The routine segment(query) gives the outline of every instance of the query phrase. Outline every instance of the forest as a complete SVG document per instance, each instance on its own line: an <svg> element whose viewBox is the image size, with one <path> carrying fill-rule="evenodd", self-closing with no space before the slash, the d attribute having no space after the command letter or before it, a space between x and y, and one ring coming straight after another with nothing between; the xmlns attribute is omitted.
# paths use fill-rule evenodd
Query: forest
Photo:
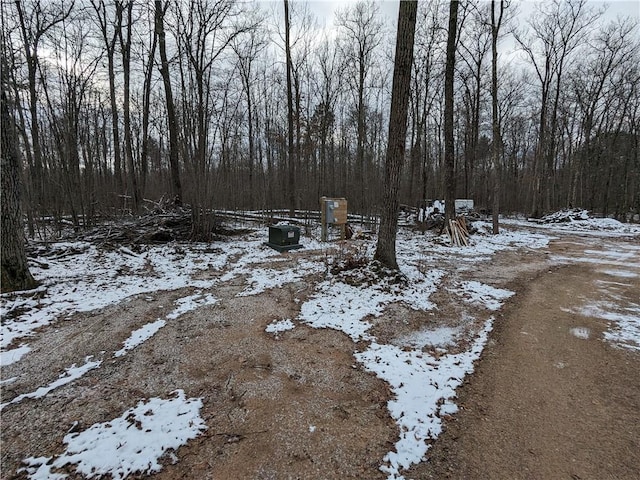
<svg viewBox="0 0 640 480"><path fill-rule="evenodd" d="M197 210L317 209L321 195L347 197L350 212L377 216L381 207L391 94L396 18L385 15L385 4L372 1L345 2L333 17L319 16L323 2L251 2L227 0L195 0L140 2L125 0L18 0L1 2L2 87L15 129L22 174L22 208L32 236L38 235L38 220L65 221L80 229L105 219L142 213L162 201L188 204ZM580 0L550 0L528 5L502 0L497 76L497 129L492 128L492 3L487 1L460 1L456 29L454 84L454 197L474 199L477 208L490 210L497 195L501 212L521 212L535 217L570 205L627 221L640 212L640 38L636 5L629 3L629 15L607 15L606 5ZM399 201L407 206L418 206L428 199L444 198L445 154L445 73L449 1L419 1L414 47L405 153L400 180Z"/></svg>

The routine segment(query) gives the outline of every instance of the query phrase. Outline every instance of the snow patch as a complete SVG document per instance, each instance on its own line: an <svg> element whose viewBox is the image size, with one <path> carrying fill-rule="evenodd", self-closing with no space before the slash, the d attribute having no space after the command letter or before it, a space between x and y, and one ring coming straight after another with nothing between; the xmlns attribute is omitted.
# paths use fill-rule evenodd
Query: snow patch
<svg viewBox="0 0 640 480"><path fill-rule="evenodd" d="M368 316L380 316L384 310L385 306L395 298L392 294L379 291L371 287L367 288L361 288L341 283L322 282L318 285L316 294L302 305L298 319L315 328L329 328L341 331L350 336L353 341L368 340L372 338L367 332L373 324L363 319Z"/></svg>
<svg viewBox="0 0 640 480"><path fill-rule="evenodd" d="M492 311L497 311L502 307L503 301L513 296L515 292L490 286L477 281L466 281L461 283L456 287L450 288L450 291L459 295L467 302L473 304L483 306Z"/></svg>
<svg viewBox="0 0 640 480"><path fill-rule="evenodd" d="M196 280L192 277L201 270L221 268L231 255L239 253L240 249L230 248L223 253L210 251L202 246L191 246L187 249L176 245L153 246L140 255L125 254L122 250L108 251L83 242L55 244L52 249L62 252L60 257L55 256L47 258L49 269L43 269L36 264L30 266L33 276L45 285L42 298L18 298L10 305L3 300L2 311L3 319L6 311L18 310L23 313L3 322L0 332L0 346L4 349L16 339L31 335L33 331L58 319L80 312L89 312L122 302L135 296L164 290L171 291L187 287L210 288L215 284L216 279ZM77 252L72 255L63 253L70 250Z"/></svg>
<svg viewBox="0 0 640 480"><path fill-rule="evenodd" d="M65 370L65 373L61 374L58 379L46 386L40 387L33 392L19 395L9 402L4 403L0 405L0 410L4 409L6 406L17 403L27 398L37 399L42 398L52 391L60 387L70 383L79 378L91 370L98 368L102 362L101 360L94 361L90 361L91 355L85 359L85 364L78 367L74 364Z"/></svg>
<svg viewBox="0 0 640 480"><path fill-rule="evenodd" d="M160 319L153 322L149 323L131 333L130 337L124 342L123 348L114 353L114 357L119 357L124 355L129 351L143 343L157 333L160 329L166 325L166 320Z"/></svg>
<svg viewBox="0 0 640 480"><path fill-rule="evenodd" d="M31 351L31 349L27 344L22 344L18 347L10 350L0 352L0 366L6 366L12 364L19 361L22 357Z"/></svg>
<svg viewBox="0 0 640 480"><path fill-rule="evenodd" d="M618 347L636 351L640 351L640 305L633 304L623 307L607 302L595 302L586 304L584 307L574 312L585 316L598 318L612 322L609 328L604 334L604 339L612 343Z"/></svg>
<svg viewBox="0 0 640 480"><path fill-rule="evenodd" d="M589 328L585 327L575 327L570 329L570 333L574 336L580 339L588 340L589 339L591 334L591 330Z"/></svg>
<svg viewBox="0 0 640 480"><path fill-rule="evenodd" d="M158 319L155 321L144 325L140 328L132 332L130 336L124 343L123 348L114 353L114 357L119 357L124 355L129 351L143 343L152 337L162 328L166 325L166 320L162 319ZM218 300L210 294L202 295L200 292L192 295L180 298L175 301L176 307L165 318L169 320L174 320L188 312L195 310L205 305L214 305Z"/></svg>
<svg viewBox="0 0 640 480"><path fill-rule="evenodd" d="M265 328L265 332L269 333L273 333L277 336L281 332L294 329L296 327L290 319L283 319L270 324Z"/></svg>
<svg viewBox="0 0 640 480"><path fill-rule="evenodd" d="M492 330L493 317L485 325L469 350L459 354L445 355L437 359L421 351L405 351L393 345L383 345L373 342L362 352L355 354L356 359L363 364L364 368L389 383L395 397L387 403L389 411L400 427L400 437L395 446L395 451L388 452L384 458L384 464L380 469L389 475L388 479L398 479L403 478L399 473L401 469L407 469L413 464L424 460L429 446L427 442L434 439L442 432L442 422L440 415L453 413L456 409L449 400L456 397L455 390L462 382L465 375L471 373L474 368L473 362L478 359L486 343L488 334ZM443 412L442 407L443 401L446 406Z"/></svg>
<svg viewBox="0 0 640 480"><path fill-rule="evenodd" d="M203 306L216 304L219 300L210 294L204 295L198 292L192 295L178 299L174 302L176 306L173 311L169 313L166 317L169 320L174 320L188 312L193 311Z"/></svg>
<svg viewBox="0 0 640 480"><path fill-rule="evenodd" d="M457 336L461 334L461 328L457 327L439 327L432 329L424 329L409 333L394 339L393 343L397 346L401 347L406 346L412 347L418 349L422 349L427 346L436 347L446 347L455 344Z"/></svg>
<svg viewBox="0 0 640 480"><path fill-rule="evenodd" d="M603 273L607 275L622 278L636 278L640 276L640 275L634 272L629 271L625 270L602 270L602 274Z"/></svg>
<svg viewBox="0 0 640 480"><path fill-rule="evenodd" d="M91 478L108 475L115 480L121 480L132 474L152 474L160 471L163 467L158 461L164 454L175 450L200 434L207 428L200 414L202 400L198 398L186 398L183 390L176 390L174 398L169 399L153 398L139 402L137 406L126 411L119 417L108 422L95 424L85 431L66 435L63 440L67 446L66 451L60 455L52 457L29 457L22 461L28 466L21 470L27 473L32 480L69 478L67 475L55 473L53 469L59 469L74 464L76 473Z"/></svg>
<svg viewBox="0 0 640 480"><path fill-rule="evenodd" d="M237 273L241 271L247 275L249 286L243 291L238 294L238 296L249 296L256 295L273 288L280 287L285 284L301 281L311 275L324 271L324 266L319 262L300 261L297 265L295 269L282 270L265 268L252 268L245 271L238 270Z"/></svg>

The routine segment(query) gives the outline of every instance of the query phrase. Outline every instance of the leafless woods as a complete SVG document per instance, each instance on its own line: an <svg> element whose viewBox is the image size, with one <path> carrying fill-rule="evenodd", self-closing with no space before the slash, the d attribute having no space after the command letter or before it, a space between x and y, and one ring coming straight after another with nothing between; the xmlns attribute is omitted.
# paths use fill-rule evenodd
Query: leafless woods
<svg viewBox="0 0 640 480"><path fill-rule="evenodd" d="M23 173L23 207L33 234L37 234L36 218L69 219L78 229L103 217L139 211L162 196L200 208L316 208L320 195L348 197L351 211L377 215L381 207L393 63L395 16L384 16L385 4L366 1L345 5L333 18L323 17L316 4L289 1L289 25L285 29L282 3L211 0L136 2L125 0L33 0L1 2L3 87L15 126ZM460 2L455 43L453 173L456 197L474 198L477 206L491 207L495 191L502 210L536 213L573 205L620 217L640 209L640 59L638 19L606 16L584 0L550 0L518 13L516 5L505 2L499 39L492 37L491 2ZM442 198L445 164L444 113L448 2L419 2L410 96L405 159L400 178L399 202L414 205L427 198ZM492 58L497 58L494 107L492 103ZM287 92L286 35L289 49L290 103ZM492 43L499 40L499 55L492 56Z"/></svg>

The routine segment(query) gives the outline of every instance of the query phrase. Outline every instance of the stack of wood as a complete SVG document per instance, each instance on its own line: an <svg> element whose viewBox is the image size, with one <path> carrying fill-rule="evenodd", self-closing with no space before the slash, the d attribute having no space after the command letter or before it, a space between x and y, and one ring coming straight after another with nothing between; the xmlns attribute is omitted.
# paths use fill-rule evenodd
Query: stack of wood
<svg viewBox="0 0 640 480"><path fill-rule="evenodd" d="M467 227L465 218L463 216L459 216L454 220L449 220L449 224L447 228L447 231L451 239L452 245L457 246L469 246L469 232Z"/></svg>

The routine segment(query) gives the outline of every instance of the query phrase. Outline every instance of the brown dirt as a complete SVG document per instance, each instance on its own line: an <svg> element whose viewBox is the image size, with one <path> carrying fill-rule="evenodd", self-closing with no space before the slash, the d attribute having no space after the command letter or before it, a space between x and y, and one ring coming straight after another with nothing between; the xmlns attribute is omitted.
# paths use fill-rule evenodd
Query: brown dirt
<svg viewBox="0 0 640 480"><path fill-rule="evenodd" d="M521 282L519 296L504 310L502 321L496 323L492 338L475 373L458 393L462 411L454 417L429 453L430 460L413 468L406 477L445 479L636 479L640 477L640 354L613 347L602 340L602 332L608 327L605 321L568 312L588 299L598 300L602 293L595 286L597 280L606 277L598 266L581 264L552 268ZM553 242L550 251L576 257L586 248L600 248L597 241L587 238ZM629 301L637 302L640 289L640 277L624 280L628 285L619 293ZM589 328L589 339L579 338L570 333L572 328ZM640 263L632 262L623 268L640 273Z"/></svg>
<svg viewBox="0 0 640 480"><path fill-rule="evenodd" d="M183 315L165 326L150 340L116 360L108 354L119 349L131 331L167 312L171 302L192 292L161 292L53 325L30 341L33 351L18 363L2 368L3 379L29 372L3 388L3 400L47 384L72 363L82 363L85 356L107 351L102 367L38 400L25 400L2 411L2 478L24 478L16 472L25 456L53 455L63 451L62 437L77 420L79 430L115 418L142 398L165 397L176 388L184 389L188 397L203 397L202 415L209 430L177 451L177 463L167 458L165 469L153 478L166 479L385 479L378 468L385 453L393 448L398 432L385 407L391 393L385 383L355 364L353 341L337 331L313 329L302 324L276 337L263 331L271 321L298 316L301 301L313 292L313 281L296 283L252 297L235 297L244 285L239 281L219 287L213 292L220 302ZM573 478L578 479L636 478L640 467L640 376L637 372L640 355L617 349L600 339L606 323L561 311L577 304L582 297L598 296L593 282L601 273L593 266L550 267L551 254L576 255L593 244L588 237L555 242L548 253L540 251L500 252L490 264L460 268L450 265L447 281L473 279L518 291L499 315L487 349L474 374L459 392L461 412L447 421L445 431L428 452L430 460L411 469L406 478L535 479ZM395 305L376 323L375 332L382 339L438 321L454 323L461 313L459 300L441 288L433 298L438 305L438 315L420 314ZM590 327L591 338L585 341L570 334L570 327ZM627 295L640 291L640 279L634 278Z"/></svg>

